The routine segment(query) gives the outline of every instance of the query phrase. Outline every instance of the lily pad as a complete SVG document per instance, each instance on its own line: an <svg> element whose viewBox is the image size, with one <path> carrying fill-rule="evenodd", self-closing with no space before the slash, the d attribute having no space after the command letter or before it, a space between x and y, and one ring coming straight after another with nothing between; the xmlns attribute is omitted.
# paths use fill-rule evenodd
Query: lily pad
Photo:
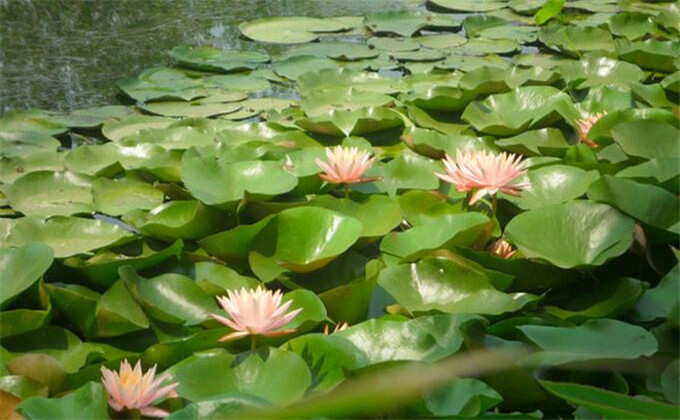
<svg viewBox="0 0 680 420"><path fill-rule="evenodd" d="M62 215L66 216L75 214L90 213L94 210L93 205L93 199L90 190L92 186L92 178L68 172L37 171L29 173L17 179L7 191L7 196L11 206L16 210L28 216L51 216Z"/></svg>
<svg viewBox="0 0 680 420"><path fill-rule="evenodd" d="M461 258L453 259L425 257L417 263L396 265L385 269L380 272L378 283L402 305L411 312L417 311L422 312L436 310L449 313L473 313L495 315L518 310L537 297L526 293L516 293L506 294L493 287L494 274L473 262Z"/></svg>
<svg viewBox="0 0 680 420"><path fill-rule="evenodd" d="M371 195L366 197L347 199L336 198L328 195L316 196L309 204L315 206L330 209L354 218L360 221L363 227L360 237L378 237L388 233L401 223L402 217L401 210L396 202L392 199L388 197L379 195Z"/></svg>
<svg viewBox="0 0 680 420"><path fill-rule="evenodd" d="M463 344L465 328L469 325L481 321L480 316L467 314L426 316L404 321L381 319L372 319L334 334L352 342L358 349L362 355L367 365L383 362L410 360L429 362L434 362L457 352Z"/></svg>
<svg viewBox="0 0 680 420"><path fill-rule="evenodd" d="M636 66L626 62L619 61L604 57L589 57L576 61L572 61L568 63L560 65L558 69L567 82L573 83L576 88L584 88L600 86L604 84L610 85L614 84L627 86L630 82L642 80L644 76L643 71Z"/></svg>
<svg viewBox="0 0 680 420"><path fill-rule="evenodd" d="M297 56L292 56L282 60L277 61L273 66L273 70L278 74L291 80L296 80L302 75L308 72L313 72L315 73L325 69L334 69L339 67L337 62L329 58L303 55L299 55Z"/></svg>
<svg viewBox="0 0 680 420"><path fill-rule="evenodd" d="M544 259L559 267L566 268L601 265L608 260L625 252L633 241L634 221L607 205L594 203L589 201L573 201L562 204L547 206L525 212L513 218L506 227L505 234L526 256Z"/></svg>
<svg viewBox="0 0 680 420"><path fill-rule="evenodd" d="M214 208L208 207L197 201L191 200L173 200L152 209L148 212L138 209L124 216L124 220L131 224L141 232L147 235L167 240L182 239L201 239L225 227L227 223L224 213Z"/></svg>
<svg viewBox="0 0 680 420"><path fill-rule="evenodd" d="M669 73L677 69L675 63L676 58L680 52L680 43L676 41L663 41L651 39L644 41L631 42L624 39L616 39L616 53L621 59L635 64L645 69L661 71Z"/></svg>
<svg viewBox="0 0 680 420"><path fill-rule="evenodd" d="M615 52L614 41L609 31L596 27L556 26L543 31L539 35L539 40L546 45L552 47L557 47L562 51L571 55L576 56L583 52L597 51L610 52Z"/></svg>
<svg viewBox="0 0 680 420"><path fill-rule="evenodd" d="M563 156L569 146L561 130L554 128L545 128L543 129L526 131L515 136L498 140L494 143L498 146L504 149L527 156L538 156L542 155L553 156Z"/></svg>
<svg viewBox="0 0 680 420"><path fill-rule="evenodd" d="M269 228L260 232L254 246L260 253L280 261L285 268L293 271L306 272L322 267L353 245L359 237L363 228L359 220L334 211L318 207L301 207L285 210L278 214L274 222Z"/></svg>
<svg viewBox="0 0 680 420"><path fill-rule="evenodd" d="M348 111L336 110L332 110L326 115L320 115L313 117L304 117L296 120L295 124L304 129L316 133L337 137L341 137L371 133L398 127L403 125L403 120L398 114L388 108L380 107L371 107Z"/></svg>
<svg viewBox="0 0 680 420"><path fill-rule="evenodd" d="M73 217L56 216L49 219L30 218L26 217L19 219L9 226L8 232L4 240L12 246L22 246L29 243L39 242L52 246L56 258L64 258L79 254L83 254L96 249L111 245L123 243L132 239L132 235L116 225L98 220Z"/></svg>
<svg viewBox="0 0 680 420"><path fill-rule="evenodd" d="M545 364L556 365L579 361L610 359L635 359L642 356L649 356L655 353L657 349L657 342L653 335L643 328L620 321L608 319L595 319L587 322L578 327L556 327L540 325L524 325L517 328L544 351L533 356L538 361Z"/></svg>
<svg viewBox="0 0 680 420"><path fill-rule="evenodd" d="M186 45L180 45L169 51L169 55L176 60L183 66L200 70L223 72L228 72L250 70L255 69L258 65L269 61L269 56L263 53L252 51L226 51L208 46L194 47L193 48Z"/></svg>
<svg viewBox="0 0 680 420"><path fill-rule="evenodd" d="M588 194L590 199L612 205L627 214L646 224L680 235L680 203L677 196L655 185L642 184L626 179L605 175L590 187Z"/></svg>
<svg viewBox="0 0 680 420"><path fill-rule="evenodd" d="M244 198L246 193L261 196L273 196L290 191L297 185L297 179L276 162L268 161L251 161L229 162L222 160L218 160L212 156L208 157L185 158L182 163L182 180L189 191L198 199L207 205L224 205L236 202Z"/></svg>
<svg viewBox="0 0 680 420"><path fill-rule="evenodd" d="M430 0L431 3L449 11L458 12L485 12L497 10L507 6L506 2L497 0Z"/></svg>
<svg viewBox="0 0 680 420"><path fill-rule="evenodd" d="M32 243L18 248L10 249L0 249L0 271L3 281L0 290L0 307L4 308L20 294L36 282L50 266L53 260L54 253L47 245L38 243Z"/></svg>
<svg viewBox="0 0 680 420"><path fill-rule="evenodd" d="M518 197L508 196L508 199L519 207L526 210L562 203L581 197L588 191L590 185L599 178L599 173L595 171L588 171L570 166L562 165L550 165L527 171L525 180L528 184Z"/></svg>
<svg viewBox="0 0 680 420"><path fill-rule="evenodd" d="M373 33L380 33L395 34L404 37L410 37L421 29L427 27L444 27L452 30L460 25L456 22L440 15L432 15L414 12L400 11L402 12L386 12L373 14L365 16L365 24Z"/></svg>
<svg viewBox="0 0 680 420"><path fill-rule="evenodd" d="M573 106L568 95L551 86L529 86L518 88L508 93L492 95L481 102L474 101L465 108L462 118L472 124L477 130L494 135L507 136L518 134L528 129L540 128L561 119L556 109L558 105Z"/></svg>
<svg viewBox="0 0 680 420"><path fill-rule="evenodd" d="M304 43L316 40L321 33L329 33L345 31L352 28L341 21L330 18L296 17L289 16L284 17L275 17L258 19L241 23L239 27L240 32L246 37L255 41L279 44L291 44Z"/></svg>
<svg viewBox="0 0 680 420"><path fill-rule="evenodd" d="M633 156L637 156L649 159L658 158L680 158L680 144L676 141L680 134L680 130L673 126L664 122L659 122L651 120L644 120L640 121L631 121L615 125L611 130L611 134L613 138L626 154Z"/></svg>

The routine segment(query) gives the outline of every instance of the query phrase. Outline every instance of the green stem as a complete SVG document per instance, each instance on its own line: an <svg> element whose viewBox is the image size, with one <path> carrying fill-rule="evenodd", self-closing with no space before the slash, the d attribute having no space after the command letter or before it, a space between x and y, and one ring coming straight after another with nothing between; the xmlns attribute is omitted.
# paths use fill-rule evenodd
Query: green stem
<svg viewBox="0 0 680 420"><path fill-rule="evenodd" d="M491 198L491 218L492 220L495 218L497 209L497 198L496 194L493 194Z"/></svg>
<svg viewBox="0 0 680 420"><path fill-rule="evenodd" d="M349 199L350 195L350 190L349 185L346 185L344 186L345 198Z"/></svg>
<svg viewBox="0 0 680 420"><path fill-rule="evenodd" d="M257 348L257 336L255 335L251 335L251 350L256 350Z"/></svg>

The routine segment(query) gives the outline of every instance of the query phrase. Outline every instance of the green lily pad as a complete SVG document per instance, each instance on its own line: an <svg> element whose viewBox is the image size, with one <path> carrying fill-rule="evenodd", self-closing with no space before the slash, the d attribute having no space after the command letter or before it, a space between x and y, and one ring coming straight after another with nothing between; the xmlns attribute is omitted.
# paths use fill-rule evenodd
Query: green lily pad
<svg viewBox="0 0 680 420"><path fill-rule="evenodd" d="M584 88L615 84L627 86L630 82L642 80L645 75L640 68L627 62L619 61L605 57L589 57L577 61L573 61L559 66L558 70L568 83L574 83L575 87L582 89Z"/></svg>
<svg viewBox="0 0 680 420"><path fill-rule="evenodd" d="M258 65L269 61L269 56L263 53L252 51L224 51L210 46L192 47L185 45L180 45L169 51L169 55L183 66L200 70L223 72L228 72L250 70L256 69Z"/></svg>
<svg viewBox="0 0 680 420"><path fill-rule="evenodd" d="M199 242L200 246L204 249L211 255L215 256L226 262L239 263L245 263L248 259L248 255L258 234L270 223L272 217L266 217L258 222L250 225L240 225L232 229L214 234L205 238Z"/></svg>
<svg viewBox="0 0 680 420"><path fill-rule="evenodd" d="M470 324L475 323L481 320L480 316L468 314L444 315L425 316L405 321L382 319L373 319L356 325L334 334L348 340L354 344L363 356L366 365L376 364L381 362L411 360L429 362L434 362L457 352L463 344L465 328Z"/></svg>
<svg viewBox="0 0 680 420"><path fill-rule="evenodd" d="M504 149L527 156L539 156L543 155L552 156L563 156L570 145L567 142L561 130L554 128L545 128L543 129L526 131L515 136L497 140L494 144Z"/></svg>
<svg viewBox="0 0 680 420"><path fill-rule="evenodd" d="M574 201L566 203L542 207L525 212L513 218L506 227L505 234L527 257L542 258L559 267L568 268L585 266L602 265L608 260L625 252L633 241L634 221L607 205L584 201Z"/></svg>
<svg viewBox="0 0 680 420"><path fill-rule="evenodd" d="M611 359L635 359L642 356L650 356L657 351L657 342L653 335L643 328L620 321L608 319L594 319L586 322L578 327L556 327L541 325L524 325L517 327L520 331L544 351L530 357L543 364L557 365L580 361Z"/></svg>
<svg viewBox="0 0 680 420"><path fill-rule="evenodd" d="M558 26L554 26L539 33L539 40L546 45L550 47L556 47L565 53L575 56L579 56L579 53L594 51L615 52L614 41L609 31L596 27Z"/></svg>
<svg viewBox="0 0 680 420"><path fill-rule="evenodd" d="M16 157L33 154L39 152L55 152L61 143L49 134L44 132L24 131L0 131L0 157Z"/></svg>
<svg viewBox="0 0 680 420"><path fill-rule="evenodd" d="M616 142L623 150L627 155L643 157L647 159L660 158L680 158L680 144L676 141L680 134L680 130L673 126L664 122L648 120L632 121L615 125L611 130L611 135Z"/></svg>
<svg viewBox="0 0 680 420"><path fill-rule="evenodd" d="M527 171L525 180L529 185L523 189L519 197L508 196L507 199L514 203L519 207L526 210L562 203L581 197L588 191L590 185L599 178L599 173L595 171L588 171L570 166L562 165L551 165Z"/></svg>
<svg viewBox="0 0 680 420"><path fill-rule="evenodd" d="M102 385L98 383L90 382L74 392L57 399L50 399L38 396L32 397L20 403L17 407L24 417L28 419L58 419L81 418L106 418L108 415L107 409L108 407L106 394Z"/></svg>
<svg viewBox="0 0 680 420"><path fill-rule="evenodd" d="M428 392L424 397L425 405L429 412L436 416L450 416L475 417L484 413L488 410L499 404L504 399L501 395L481 380L469 378L464 378L455 380L446 386L433 391Z"/></svg>
<svg viewBox="0 0 680 420"><path fill-rule="evenodd" d="M430 0L431 3L449 11L458 12L485 12L497 10L507 6L506 2L497 0Z"/></svg>
<svg viewBox="0 0 680 420"><path fill-rule="evenodd" d="M675 267L671 268L655 287L648 290L644 293L637 303L634 310L634 319L638 321L651 321L660 318L667 319L671 317L674 310L678 305L680 301L680 275L677 264Z"/></svg>
<svg viewBox="0 0 680 420"><path fill-rule="evenodd" d="M282 60L277 61L273 66L273 70L278 74L291 80L298 80L304 73L312 72L316 73L325 69L335 69L339 67L336 61L325 57L320 57L304 55L300 55L298 56L292 56Z"/></svg>
<svg viewBox="0 0 680 420"><path fill-rule="evenodd" d="M322 267L353 245L359 237L363 229L360 221L337 212L319 207L299 207L285 210L278 214L274 222L266 229L259 233L254 249L281 262L284 267L293 271L305 272Z"/></svg>
<svg viewBox="0 0 680 420"><path fill-rule="evenodd" d="M472 124L477 130L494 135L505 136L515 135L532 128L540 128L559 120L560 116L556 110L557 105L573 106L569 96L555 88L548 86L530 86L518 88L508 93L492 95L481 102L473 101L464 110L462 118Z"/></svg>
<svg viewBox="0 0 680 420"><path fill-rule="evenodd" d="M545 306L546 312L556 317L574 322L595 318L615 318L628 312L636 303L645 290L644 282L631 278L622 278L602 284L596 286L586 292L577 295L558 306Z"/></svg>
<svg viewBox="0 0 680 420"><path fill-rule="evenodd" d="M433 173L442 170L433 160L423 157L411 152L405 152L398 156L379 168L378 173L382 176L382 180L378 182L390 195L395 195L399 190L412 189L416 189L433 190L438 188L439 184L439 180Z"/></svg>
<svg viewBox="0 0 680 420"><path fill-rule="evenodd" d="M155 155L162 154L165 150L160 146L146 143L128 146L117 143L110 142L102 145L82 146L68 152L64 157L64 162L68 170L74 173L95 176L112 176L117 174L125 169L134 169L148 163L148 160Z"/></svg>
<svg viewBox="0 0 680 420"><path fill-rule="evenodd" d="M312 385L315 391L329 391L345 379L344 370L353 369L362 364L361 355L349 341L334 335L311 334L294 338L286 343L282 348L293 352L301 356L306 362L312 373Z"/></svg>
<svg viewBox="0 0 680 420"><path fill-rule="evenodd" d="M460 70L466 72L471 71L484 66L493 67L504 69L509 67L509 64L499 56L494 54L479 56L474 56L459 54L452 54L443 61L435 63L435 68L447 70Z"/></svg>
<svg viewBox="0 0 680 420"><path fill-rule="evenodd" d="M142 278L130 267L124 267L119 270L121 277L132 294L142 307L148 316L159 321L173 324L196 325L212 319L210 313L218 310L217 302L191 279L180 274L168 273L151 278Z"/></svg>
<svg viewBox="0 0 680 420"><path fill-rule="evenodd" d="M358 198L346 199L336 198L329 195L320 195L310 201L308 205L330 209L354 218L358 220L362 223L363 228L360 237L377 237L385 235L401 223L402 217L401 210L394 200L386 196L374 195Z"/></svg>
<svg viewBox="0 0 680 420"><path fill-rule="evenodd" d="M348 111L336 110L330 110L327 115L320 115L313 117L303 117L296 120L295 124L304 129L311 132L337 137L348 137L354 135L366 134L398 127L403 125L403 121L401 117L389 108L377 107L371 107Z"/></svg>
<svg viewBox="0 0 680 420"><path fill-rule="evenodd" d="M404 37L409 37L425 27L444 27L449 29L453 29L461 25L445 16L403 11L397 12L391 11L367 15L364 20L366 26L374 33L381 33L394 34Z"/></svg>
<svg viewBox="0 0 680 420"><path fill-rule="evenodd" d="M147 103L139 106L146 111L150 113L166 117L180 117L203 118L233 113L242 108L242 103L237 101L244 99L247 95L240 93L233 93L222 98L226 102L214 102L212 98L198 99L190 102L180 101L168 101Z"/></svg>
<svg viewBox="0 0 680 420"><path fill-rule="evenodd" d="M44 152L40 150L30 154L22 155L0 159L0 183L10 184L27 173L41 171L50 171L59 172L64 170L63 155L52 151Z"/></svg>
<svg viewBox="0 0 680 420"><path fill-rule="evenodd" d="M496 315L507 312L517 311L537 297L526 293L515 293L507 294L495 289L492 283L498 276L471 261L460 258L453 259L425 257L417 263L396 265L382 270L379 276L378 283L403 306L411 312L418 311L425 312L435 310L454 314L469 313Z"/></svg>
<svg viewBox="0 0 680 420"><path fill-rule="evenodd" d="M92 193L95 211L111 215L118 216L133 210L138 209L149 210L161 204L164 199L164 193L150 184L134 178L123 178L117 179L97 178L92 184Z"/></svg>
<svg viewBox="0 0 680 420"><path fill-rule="evenodd" d="M460 50L463 54L477 55L492 54L509 54L519 50L521 45L517 41L509 39L497 39L473 38L461 46L456 48L456 52Z"/></svg>
<svg viewBox="0 0 680 420"><path fill-rule="evenodd" d="M476 35L483 39L498 40L513 40L522 44L535 42L538 37L538 31L537 27L513 25L500 25L479 30Z"/></svg>
<svg viewBox="0 0 680 420"><path fill-rule="evenodd" d="M676 234L680 233L680 203L677 196L658 186L638 183L630 180L604 175L600 180L591 185L588 193L589 199L609 204L644 223Z"/></svg>
<svg viewBox="0 0 680 420"><path fill-rule="evenodd" d="M152 209L148 212L138 209L132 211L124 216L124 220L132 225L144 234L166 240L183 239L201 239L226 227L227 221L224 213L214 208L208 207L198 201L190 200L173 200Z"/></svg>
<svg viewBox="0 0 680 420"><path fill-rule="evenodd" d="M662 35L663 33L654 20L653 17L647 14L634 12L624 12L622 13L618 13L611 17L609 24L609 28L614 35L624 37L632 41L639 40L648 34L657 35Z"/></svg>
<svg viewBox="0 0 680 420"><path fill-rule="evenodd" d="M306 43L316 40L320 34L345 31L351 28L342 21L330 18L297 17L291 16L284 17L275 17L258 19L241 23L239 29L242 35L255 41L279 44L289 44Z"/></svg>
<svg viewBox="0 0 680 420"><path fill-rule="evenodd" d="M416 39L408 38L373 37L368 39L368 45L380 50L393 52L414 51L419 49L421 45Z"/></svg>
<svg viewBox="0 0 680 420"><path fill-rule="evenodd" d="M662 183L676 179L680 174L680 158L666 157L660 157L651 159L638 165L627 167L616 174L617 177L633 179L640 182L653 183L655 182Z"/></svg>
<svg viewBox="0 0 680 420"><path fill-rule="evenodd" d="M94 210L91 190L93 180L89 177L68 172L37 171L29 173L17 179L7 191L7 197L12 208L28 216L45 216L68 215L83 213L90 213Z"/></svg>
<svg viewBox="0 0 680 420"><path fill-rule="evenodd" d="M662 403L649 399L644 399L619 393L613 392L592 386L570 383L555 382L543 380L539 383L551 393L566 400L575 406L585 407L594 412L606 418L629 419L647 419L672 418L677 415L677 406Z"/></svg>
<svg viewBox="0 0 680 420"><path fill-rule="evenodd" d="M459 46L467 42L467 38L463 36L455 34L445 34L441 35L431 35L421 36L413 39L417 42L424 47L438 50L443 49L447 49Z"/></svg>
<svg viewBox="0 0 680 420"><path fill-rule="evenodd" d="M87 253L90 251L111 245L123 243L132 239L132 235L118 226L104 221L74 217L55 216L49 219L30 218L26 217L19 219L8 226L8 232L4 239L6 243L12 246L22 246L29 243L38 242L46 244L53 248L56 258L64 258L79 254Z"/></svg>
<svg viewBox="0 0 680 420"><path fill-rule="evenodd" d="M680 52L680 43L676 41L663 41L651 39L644 41L631 42L625 39L616 39L616 53L621 59L637 65L645 69L661 71L669 73L677 69L675 63L676 58Z"/></svg>
<svg viewBox="0 0 680 420"><path fill-rule="evenodd" d="M276 404L289 404L303 397L307 388L311 383L311 374L304 360L295 353L281 349L267 348L262 352L254 352L237 362L232 354L217 352L195 355L174 366L171 371L174 379L179 382L178 394L190 400L203 400L211 396L232 392L242 392L259 397ZM215 371L223 372L219 375L213 375Z"/></svg>
<svg viewBox="0 0 680 420"><path fill-rule="evenodd" d="M165 128L177 121L175 119L149 116L136 115L117 120L108 121L102 125L102 134L112 141L117 141L127 136L138 134L142 129L159 128Z"/></svg>
<svg viewBox="0 0 680 420"><path fill-rule="evenodd" d="M192 195L204 203L210 205L225 205L229 203L234 203L244 198L246 194L261 196L273 196L290 191L297 185L297 179L276 162L268 161L251 161L229 162L211 157L184 158L182 164L182 180Z"/></svg>
<svg viewBox="0 0 680 420"><path fill-rule="evenodd" d="M456 247L466 247L472 245L481 236L491 230L490 220L484 214L474 212L459 214L451 214L432 219L431 223L426 223L409 229L403 232L394 232L386 235L381 242L381 251L401 258L405 260L413 261L424 254L439 249L448 249L452 250Z"/></svg>
<svg viewBox="0 0 680 420"><path fill-rule="evenodd" d="M52 263L54 256L54 252L47 245L38 243L34 243L11 249L0 249L0 274L2 274L3 282L0 292L0 307L4 308L21 293L30 287L45 273Z"/></svg>
<svg viewBox="0 0 680 420"><path fill-rule="evenodd" d="M110 287L119 278L118 269L123 266L130 266L137 270L143 270L157 265L173 257L179 257L183 247L183 242L179 240L163 249L157 245L151 246L145 242L140 243L134 242L128 247L124 246L118 249L107 249L99 251L91 257L70 257L63 261L65 266L78 270L93 284L103 288Z"/></svg>
<svg viewBox="0 0 680 420"><path fill-rule="evenodd" d="M294 47L289 50L283 58L287 58L297 56L310 56L331 58L338 61L349 62L366 59L375 58L380 55L380 51L369 47L363 43L343 41L330 41L321 43L313 43Z"/></svg>

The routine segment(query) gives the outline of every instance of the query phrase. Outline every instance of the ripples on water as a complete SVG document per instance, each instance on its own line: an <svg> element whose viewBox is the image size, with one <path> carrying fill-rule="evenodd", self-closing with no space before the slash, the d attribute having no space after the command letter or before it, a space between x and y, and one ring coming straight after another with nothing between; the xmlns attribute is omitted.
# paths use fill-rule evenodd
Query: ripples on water
<svg viewBox="0 0 680 420"><path fill-rule="evenodd" d="M145 68L170 63L166 51L181 43L200 44L211 44L225 49L262 50L262 46L241 38L236 26L239 22L261 17L293 15L320 16L362 15L368 13L403 8L403 3L396 0L130 0L0 0L0 94L1 112L25 108L42 108L54 110L70 110L113 103L118 92L114 82L122 78L135 76Z"/></svg>

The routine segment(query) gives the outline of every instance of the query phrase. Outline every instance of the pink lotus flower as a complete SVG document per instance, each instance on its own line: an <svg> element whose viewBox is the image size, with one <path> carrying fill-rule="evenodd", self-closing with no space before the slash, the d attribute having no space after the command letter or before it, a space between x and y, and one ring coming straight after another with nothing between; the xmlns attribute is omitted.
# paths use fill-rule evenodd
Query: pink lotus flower
<svg viewBox="0 0 680 420"><path fill-rule="evenodd" d="M455 162L447 153L444 163L447 174L434 173L438 178L455 185L458 191L463 192L476 190L471 196L469 205L473 204L486 195L495 195L499 190L507 194L516 195L527 185L514 182L515 178L525 173L525 164L521 160L521 156L507 153L495 154L489 151L477 151L463 152L457 151Z"/></svg>
<svg viewBox="0 0 680 420"><path fill-rule="evenodd" d="M363 182L369 180L362 177L363 173L371 167L374 160L367 151L361 151L356 147L344 147L338 146L333 148L326 148L327 163L317 158L315 163L326 173L318 175L324 180L329 183L338 184L342 183L349 184Z"/></svg>
<svg viewBox="0 0 680 420"><path fill-rule="evenodd" d="M287 301L281 305L282 295L280 291L273 292L259 287L254 290L243 288L237 292L228 291L228 296L221 296L217 298L219 302L231 319L215 314L210 314L213 318L236 331L219 338L221 342L226 341L250 335L277 336L293 333L296 329L277 330L293 319L301 312L302 308L287 312L293 301Z"/></svg>
<svg viewBox="0 0 680 420"><path fill-rule="evenodd" d="M577 120L578 130L579 137L582 142L592 147L599 147L599 144L591 140L588 136L589 132L593 126L597 123L599 119L603 117L607 113L599 113L593 114L585 118Z"/></svg>
<svg viewBox="0 0 680 420"><path fill-rule="evenodd" d="M324 333L325 335L329 335L332 333L334 333L345 330L345 329L349 328L349 324L347 322L344 322L336 324L332 332L331 332L327 323L324 327Z"/></svg>
<svg viewBox="0 0 680 420"><path fill-rule="evenodd" d="M116 411L139 409L143 416L158 417L165 417L170 414L165 410L151 406L155 401L167 396L176 396L174 389L180 384L176 383L164 386L160 386L170 375L165 374L155 378L156 365L143 374L140 360L133 369L126 359L122 361L119 373L101 366L102 380L107 392L109 405Z"/></svg>
<svg viewBox="0 0 680 420"><path fill-rule="evenodd" d="M503 239L497 239L492 245L489 249L490 252L504 259L510 259L516 252L510 243Z"/></svg>

